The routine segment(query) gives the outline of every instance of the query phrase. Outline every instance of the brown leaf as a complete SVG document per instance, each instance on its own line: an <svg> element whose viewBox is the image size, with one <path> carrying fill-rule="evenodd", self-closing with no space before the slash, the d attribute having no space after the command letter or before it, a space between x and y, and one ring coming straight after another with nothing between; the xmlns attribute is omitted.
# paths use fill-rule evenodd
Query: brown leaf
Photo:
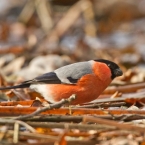
<svg viewBox="0 0 145 145"><path fill-rule="evenodd" d="M31 106L32 107L43 107L42 102L39 100L34 100Z"/></svg>

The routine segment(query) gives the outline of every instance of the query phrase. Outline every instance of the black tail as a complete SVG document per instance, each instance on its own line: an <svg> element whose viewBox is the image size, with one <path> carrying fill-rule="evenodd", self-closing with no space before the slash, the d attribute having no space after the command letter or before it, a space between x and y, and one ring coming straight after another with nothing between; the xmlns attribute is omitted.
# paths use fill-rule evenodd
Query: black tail
<svg viewBox="0 0 145 145"><path fill-rule="evenodd" d="M1 90L13 89L22 88L28 88L30 85L30 83L24 83L14 86L2 87L0 89Z"/></svg>

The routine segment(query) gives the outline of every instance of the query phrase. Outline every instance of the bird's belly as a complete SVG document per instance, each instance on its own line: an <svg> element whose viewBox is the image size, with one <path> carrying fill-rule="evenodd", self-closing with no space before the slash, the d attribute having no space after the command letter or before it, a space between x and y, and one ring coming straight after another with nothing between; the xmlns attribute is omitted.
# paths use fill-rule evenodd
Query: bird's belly
<svg viewBox="0 0 145 145"><path fill-rule="evenodd" d="M30 86L30 88L41 94L44 98L46 100L52 103L53 103L57 102L55 101L53 96L50 90L51 90L48 86L50 85L47 84L34 84Z"/></svg>

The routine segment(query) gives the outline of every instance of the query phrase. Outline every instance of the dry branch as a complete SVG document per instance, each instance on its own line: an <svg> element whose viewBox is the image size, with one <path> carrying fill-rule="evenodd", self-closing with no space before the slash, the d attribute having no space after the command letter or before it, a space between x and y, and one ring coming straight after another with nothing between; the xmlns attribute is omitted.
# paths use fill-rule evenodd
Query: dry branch
<svg viewBox="0 0 145 145"><path fill-rule="evenodd" d="M129 124L119 123L115 121L103 119L95 117L86 116L85 115L83 119L85 123L86 122L92 122L100 124L108 125L116 127L119 129L123 130L127 130L143 133L145 133L145 127L134 126L134 125Z"/></svg>
<svg viewBox="0 0 145 145"><path fill-rule="evenodd" d="M26 119L23 120L26 121L35 121L39 122L37 121L42 122L71 122L78 123L82 121L83 120L83 116L74 116L68 115L70 116L66 115L65 116L63 115L46 115L44 116L36 116L32 118ZM145 119L145 115L132 114L124 115L125 114L121 115L113 115L111 114L107 115L92 115L97 117L100 118L112 120L116 120L121 121L119 120L126 122L130 121L137 120Z"/></svg>
<svg viewBox="0 0 145 145"><path fill-rule="evenodd" d="M61 36L63 36L76 21L82 13L86 11L87 9L91 9L93 12L92 7L92 5L90 1L86 0L81 0L79 1L71 7L70 8L67 12L56 25L53 29L48 35L45 41L43 42L48 44L49 42L53 43L58 41ZM92 22L90 23L94 26L90 26L95 30L96 33L96 29L95 27L92 23ZM41 42L40 47L43 45Z"/></svg>
<svg viewBox="0 0 145 145"><path fill-rule="evenodd" d="M75 99L75 95L71 95L73 96L69 96L71 97L67 99L62 99L62 100L54 104L49 104L51 105L41 108L39 108L34 112L30 114L23 116L16 117L15 120L19 120L23 119L30 118L41 113L51 109L58 108L59 108L65 104L69 103Z"/></svg>
<svg viewBox="0 0 145 145"><path fill-rule="evenodd" d="M140 92L136 93L126 94L122 95L122 97L116 98L111 98L97 99L93 101L93 104L97 103L104 103L115 102L119 102L117 103L122 102L123 102L123 101L127 103L131 103L132 102L128 100L130 100L134 101L134 103L138 101L140 102L141 101L145 101L145 92ZM92 104L91 102L87 104Z"/></svg>
<svg viewBox="0 0 145 145"><path fill-rule="evenodd" d="M105 125L91 124L82 124L72 123L74 124L70 123L60 123L44 122L31 122L30 121L26 122L27 124L34 127L49 128L58 128L65 129L66 126L66 124L69 129L77 129L85 131L88 130L98 130L115 129L115 127ZM0 124L11 124L11 125L15 124L16 121L15 120L1 119L0 120Z"/></svg>
<svg viewBox="0 0 145 145"><path fill-rule="evenodd" d="M142 83L133 84L121 86L116 86L108 88L104 91L104 94L112 94L116 92L117 91L124 93L136 92L138 89L144 89L145 87L145 83L144 82Z"/></svg>
<svg viewBox="0 0 145 145"><path fill-rule="evenodd" d="M128 103L122 102L109 102L108 104L108 101L105 105L105 103L96 103L88 105L77 106L74 108L98 108L111 107L119 107L124 105L124 106Z"/></svg>
<svg viewBox="0 0 145 145"><path fill-rule="evenodd" d="M19 135L22 136L27 137L25 138L38 139L47 139L51 141L55 141L59 138L57 137L48 135L36 133L23 132L19 132ZM7 133L7 135L13 135L14 133L14 131L10 130L8 130ZM3 132L2 130L1 132Z"/></svg>
<svg viewBox="0 0 145 145"><path fill-rule="evenodd" d="M86 115L88 114L93 115L91 114L98 115L110 115L108 114L115 115L134 115L136 114L141 115L145 115L145 110L122 110L116 109L112 110L106 109L92 109L80 108L74 109L76 108L72 108L71 111L71 115ZM0 115L3 116L14 116L30 114L34 112L39 108L35 107L0 107ZM69 109L62 108L58 109L48 110L44 112L41 112L41 114L54 115L66 115L70 114L70 110ZM18 118L21 119L25 119L23 118ZM31 117L33 116L32 114Z"/></svg>

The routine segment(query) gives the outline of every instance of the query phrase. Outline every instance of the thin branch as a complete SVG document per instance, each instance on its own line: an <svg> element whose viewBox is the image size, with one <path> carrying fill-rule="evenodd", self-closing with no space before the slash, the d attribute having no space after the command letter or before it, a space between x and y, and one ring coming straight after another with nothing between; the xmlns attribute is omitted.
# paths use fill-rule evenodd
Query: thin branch
<svg viewBox="0 0 145 145"><path fill-rule="evenodd" d="M83 118L83 116L72 116L68 115L70 116L66 115L68 116L60 115L47 115L43 116L36 116L32 118L24 119L24 121L33 121L48 122L72 122L77 123L82 122ZM122 114L124 115L112 115L114 116L110 115L93 115L95 118L95 116L100 118L112 120L116 120L121 121L119 120L126 122L130 121L135 120L145 119L145 115L131 114L127 114L129 115ZM0 123L1 125L1 121L0 119Z"/></svg>
<svg viewBox="0 0 145 145"><path fill-rule="evenodd" d="M84 116L80 116L66 115L47 115L43 116L45 115L41 115L39 116L35 116L31 118L23 119L23 121L34 121L49 122L74 122L78 123L82 121L83 117ZM1 118L0 120L0 125L1 123Z"/></svg>
<svg viewBox="0 0 145 145"><path fill-rule="evenodd" d="M110 103L112 102L108 103L108 101L105 105L105 103L97 103L99 104L96 103L88 105L76 106L74 107L77 108L98 108L111 107L118 107L126 105L126 102L114 102Z"/></svg>
<svg viewBox="0 0 145 145"><path fill-rule="evenodd" d="M30 126L28 126L28 124L24 123L27 121L32 122L59 122L57 123L62 122L72 122L77 123L82 122L83 118L83 116L79 116L67 115L45 115L40 116L35 116L31 118L23 119L23 121L26 121L21 123L19 124L23 126L27 129L32 132L36 132L36 130ZM135 120L145 119L145 116L143 115L134 114L130 114L126 115L125 114L121 115L112 115L114 116L110 115L92 115L95 117L104 118L102 119L117 120L126 122L130 121ZM12 124L16 121L15 120L9 119L2 119L4 118L0 119L0 123L1 125L4 124Z"/></svg>
<svg viewBox="0 0 145 145"><path fill-rule="evenodd" d="M65 129L66 126L66 124L69 129L78 129L82 131L91 130L98 130L115 129L115 127L110 126L106 125L90 124L82 124L72 123L74 124L70 123L59 123L43 122L27 122L28 124L34 127L50 128L60 128Z"/></svg>
<svg viewBox="0 0 145 145"><path fill-rule="evenodd" d="M59 138L51 135L48 135L36 133L23 132L19 132L19 135L22 136L27 137L25 138L39 139L46 139L51 141L55 141ZM9 131L8 129L7 134L12 135L14 134L14 131L10 130ZM1 131L2 133L4 132L2 131Z"/></svg>
<svg viewBox="0 0 145 145"><path fill-rule="evenodd" d="M99 130L106 129L104 130L109 129L115 129L114 127L105 125L95 124L84 124L72 123L74 124L70 123L59 123L53 122L55 123L51 122L32 122L28 121L30 122L26 122L27 124L34 127L49 128L59 128L64 129L66 126L66 124L68 128L71 129L87 130ZM11 125L15 124L15 120L1 119L0 120L0 124L11 124Z"/></svg>
<svg viewBox="0 0 145 145"><path fill-rule="evenodd" d="M83 121L86 122L92 122L100 124L109 125L117 128L123 130L127 130L134 131L142 133L145 133L145 127L134 126L134 125L129 124L119 123L115 121L105 119L89 116L84 116Z"/></svg>
<svg viewBox="0 0 145 145"><path fill-rule="evenodd" d="M19 139L19 128L20 126L18 122L15 122L14 127L13 141L14 143L18 143Z"/></svg>
<svg viewBox="0 0 145 145"><path fill-rule="evenodd" d="M115 98L110 99L112 98L108 98L100 99L102 98L94 100L93 102L87 103L87 105L90 104L94 103L92 104L97 103L104 103L115 102L119 102L117 103L125 101L126 103L128 99L136 99L134 100L139 101L145 98L145 92L140 92L136 93L132 94L134 93L130 94L126 94L121 96L123 97Z"/></svg>
<svg viewBox="0 0 145 145"><path fill-rule="evenodd" d="M20 125L25 127L25 128L31 132L35 133L36 132L37 132L35 129L26 123L22 121L18 120L17 120L14 122L20 124ZM11 120L10 119L10 121L11 121Z"/></svg>
<svg viewBox="0 0 145 145"><path fill-rule="evenodd" d="M142 83L130 84L128 85L112 87L107 88L104 92L104 94L112 94L116 92L117 91L124 93L134 92L138 90L139 89L144 89L145 87L145 83L144 82Z"/></svg>
<svg viewBox="0 0 145 145"><path fill-rule="evenodd" d="M62 107L63 105L71 102L75 99L75 95L71 95L73 96L69 96L71 97L67 99L62 99L62 100L54 104L49 104L51 105L42 108L38 108L35 112L32 113L27 115L21 116L14 118L16 120L20 120L28 118L30 118L39 114L46 111L51 109L58 108Z"/></svg>

